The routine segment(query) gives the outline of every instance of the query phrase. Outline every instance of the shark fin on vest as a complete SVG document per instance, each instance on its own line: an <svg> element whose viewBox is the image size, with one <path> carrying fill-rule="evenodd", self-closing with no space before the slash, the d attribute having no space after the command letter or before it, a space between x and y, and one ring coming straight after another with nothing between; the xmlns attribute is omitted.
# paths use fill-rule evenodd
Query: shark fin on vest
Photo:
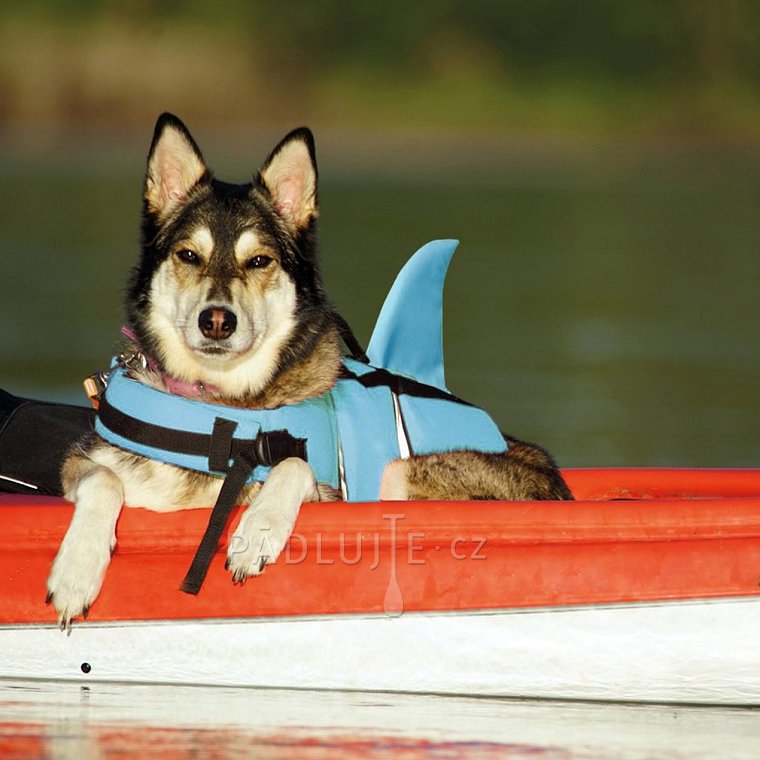
<svg viewBox="0 0 760 760"><path fill-rule="evenodd" d="M367 349L367 354L371 364L414 379L446 391L443 358L442 312L444 280L451 257L459 244L459 240L436 240L426 244L413 255L399 273L382 307Z"/></svg>

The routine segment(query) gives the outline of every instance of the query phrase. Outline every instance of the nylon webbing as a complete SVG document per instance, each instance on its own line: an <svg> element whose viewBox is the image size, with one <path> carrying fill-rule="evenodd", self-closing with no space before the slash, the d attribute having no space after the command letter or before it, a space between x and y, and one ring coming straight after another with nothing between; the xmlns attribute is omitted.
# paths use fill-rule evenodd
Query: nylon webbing
<svg viewBox="0 0 760 760"><path fill-rule="evenodd" d="M241 492L257 466L273 467L288 457L297 457L308 461L306 439L293 437L287 430L262 431L253 439L238 439L233 436L237 425L236 421L216 417L211 434L200 433L163 427L131 416L109 404L106 393L99 407L98 416L104 427L127 441L143 445L207 459L210 472L225 472L226 476L192 563L180 587L186 593L195 594L199 592L232 510L237 503Z"/></svg>
<svg viewBox="0 0 760 760"><path fill-rule="evenodd" d="M368 388L383 386L390 388L397 395L407 395L419 398L439 399L468 406L476 406L440 388L421 383L411 378L395 374L383 368L374 368L369 372L362 374L353 373L348 368L342 367L341 377L354 380Z"/></svg>
<svg viewBox="0 0 760 760"><path fill-rule="evenodd" d="M369 360L365 351L361 344L356 337L351 328L344 318L333 310L333 317L339 332L343 341L350 353L351 357L363 363L368 364Z"/></svg>
<svg viewBox="0 0 760 760"><path fill-rule="evenodd" d="M252 447L241 450L232 465L213 508L206 530L196 552L195 556L180 588L184 592L192 594L198 593L206 576L211 561L215 553L230 514L243 488L258 462L257 452Z"/></svg>
<svg viewBox="0 0 760 760"><path fill-rule="evenodd" d="M285 430L260 432L255 439L241 439L233 437L237 423L217 417L211 435L163 427L131 416L110 405L106 394L99 405L98 416L101 423L114 434L138 444L182 454L202 457L208 460L210 471L227 473L229 469L229 460L235 460L244 450L253 451L258 465L273 466L284 459L291 456L307 459L306 440L292 436Z"/></svg>

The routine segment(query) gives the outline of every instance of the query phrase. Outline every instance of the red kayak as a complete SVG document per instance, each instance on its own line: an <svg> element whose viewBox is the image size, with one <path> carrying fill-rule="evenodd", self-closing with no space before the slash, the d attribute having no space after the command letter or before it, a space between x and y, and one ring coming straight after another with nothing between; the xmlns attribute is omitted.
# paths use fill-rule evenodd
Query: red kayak
<svg viewBox="0 0 760 760"><path fill-rule="evenodd" d="M201 592L195 597L178 590L210 516L207 508L171 513L125 508L118 523L118 545L101 592L86 621L75 621L70 637L58 630L54 611L44 603L46 577L74 507L59 498L0 496L0 583L4 584L0 619L0 677L128 681L432 692L510 696L760 705L760 470L574 469L563 473L577 500L572 502L407 502L306 504L287 547L276 563L243 587L234 586L224 566L224 548L218 551ZM240 515L239 510L229 522L227 539Z"/></svg>

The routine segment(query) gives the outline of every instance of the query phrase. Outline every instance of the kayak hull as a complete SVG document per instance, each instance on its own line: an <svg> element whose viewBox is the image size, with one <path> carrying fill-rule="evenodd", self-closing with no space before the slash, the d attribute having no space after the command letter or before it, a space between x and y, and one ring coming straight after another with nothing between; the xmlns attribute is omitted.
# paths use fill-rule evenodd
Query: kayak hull
<svg viewBox="0 0 760 760"><path fill-rule="evenodd" d="M760 657L756 645L760 613L760 471L569 470L565 472L577 502L309 504L303 508L287 550L273 566L241 588L231 584L221 548L197 597L178 590L208 520L208 508L163 514L125 508L118 525L119 544L101 592L86 622L76 621L69 636L57 629L54 610L44 604L46 576L73 509L61 500L32 497L0 497L0 580L4 587L0 617L0 677L372 690L521 697L760 705ZM239 514L228 525L228 538Z"/></svg>
<svg viewBox="0 0 760 760"><path fill-rule="evenodd" d="M81 625L68 636L51 626L0 628L0 671L5 677L93 681L406 692L477 696L700 704L760 705L760 663L756 643L760 622L760 599L701 602L453 613L409 613L396 617L357 615Z"/></svg>

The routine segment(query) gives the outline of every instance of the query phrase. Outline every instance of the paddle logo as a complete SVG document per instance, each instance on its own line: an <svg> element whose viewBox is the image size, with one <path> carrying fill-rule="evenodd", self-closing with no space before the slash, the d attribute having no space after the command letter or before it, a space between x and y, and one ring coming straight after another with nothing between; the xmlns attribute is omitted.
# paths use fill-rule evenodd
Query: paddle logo
<svg viewBox="0 0 760 760"><path fill-rule="evenodd" d="M438 531L435 542L425 531L405 525L406 515L400 512L382 514L382 522L374 532L329 531L310 533L308 537L296 531L292 533L288 542L275 564L294 565L308 564L313 566L364 565L369 573L387 573L381 610L389 617L399 617L404 611L404 579L420 572L419 568L432 563L447 566L456 563L487 560L487 540L484 536L453 534L442 541ZM275 555L269 535L265 532L255 550L261 560L270 561ZM233 536L230 553L244 551L248 548L239 537Z"/></svg>

